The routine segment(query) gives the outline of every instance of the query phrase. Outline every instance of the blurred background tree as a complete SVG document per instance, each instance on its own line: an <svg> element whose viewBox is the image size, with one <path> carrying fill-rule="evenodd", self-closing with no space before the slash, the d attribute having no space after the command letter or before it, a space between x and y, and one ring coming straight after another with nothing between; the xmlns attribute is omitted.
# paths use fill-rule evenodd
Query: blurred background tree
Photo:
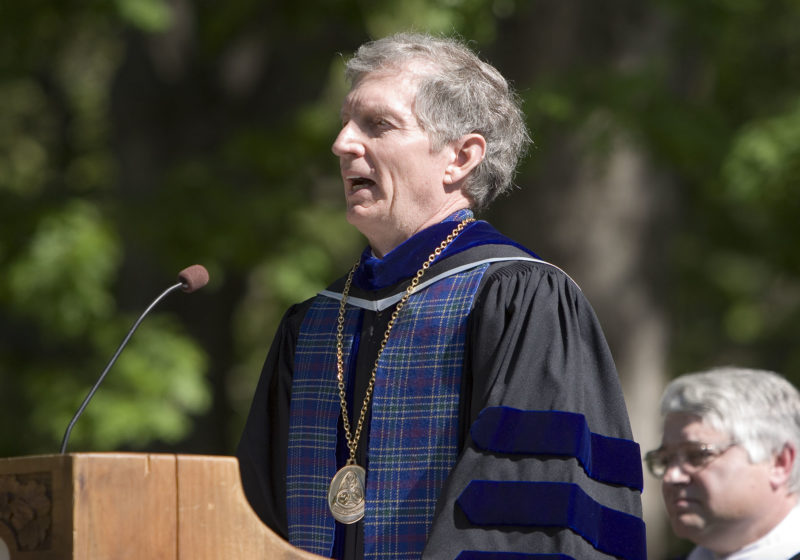
<svg viewBox="0 0 800 560"><path fill-rule="evenodd" d="M338 166L330 151L343 95L342 62L362 41L404 29L460 34L510 78L522 96L535 143L518 176L519 191L500 201L484 217L571 274L589 296L607 333L626 392L635 434L644 449L658 444L657 398L669 376L729 363L775 370L800 384L800 231L795 225L800 208L800 6L793 0L756 1L618 0L603 2L516 0L343 0L206 2L195 0L37 0L0 5L0 456L56 452L67 423L138 314L189 264L202 263L211 271L211 284L194 295L173 294L146 320L73 431L69 450L135 450L232 454L275 326L288 305L312 295L352 264L364 241L344 220ZM651 558L657 560L686 547L667 538L657 484L649 480L645 495Z"/></svg>

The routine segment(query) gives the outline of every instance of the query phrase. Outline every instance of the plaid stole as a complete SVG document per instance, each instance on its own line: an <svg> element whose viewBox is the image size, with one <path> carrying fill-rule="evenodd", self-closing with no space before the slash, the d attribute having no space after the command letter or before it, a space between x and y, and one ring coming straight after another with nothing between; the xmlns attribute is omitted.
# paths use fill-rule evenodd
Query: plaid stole
<svg viewBox="0 0 800 560"><path fill-rule="evenodd" d="M412 295L398 317L380 360L372 402L366 481L365 559L419 558L423 550L439 493L457 457L459 398L467 318L481 278L488 265L484 264L441 280ZM304 319L297 344L291 402L287 472L287 509L291 544L323 556L330 556L333 546L335 522L327 507L328 485L336 471L337 424L340 411L335 371L335 336L339 301L318 296ZM362 311L348 305L345 318L344 359L347 365ZM362 396L356 396L358 410Z"/></svg>

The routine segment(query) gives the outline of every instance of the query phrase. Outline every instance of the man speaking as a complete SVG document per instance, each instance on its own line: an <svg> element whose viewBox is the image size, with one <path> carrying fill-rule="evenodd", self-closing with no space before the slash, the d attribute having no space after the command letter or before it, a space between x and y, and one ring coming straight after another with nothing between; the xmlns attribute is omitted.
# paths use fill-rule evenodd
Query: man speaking
<svg viewBox="0 0 800 560"><path fill-rule="evenodd" d="M530 140L517 99L500 73L457 40L414 34L400 34L367 43L348 61L346 71L351 87L341 109L342 128L331 147L340 163L348 220L369 242L351 270L320 294L287 310L266 360L238 452L246 495L264 522L297 547L328 557L348 559L455 558L466 559L515 558L545 559L645 558L645 540L641 512L641 459L631 431L614 363L595 315L576 284L565 273L504 236L474 215L511 188L515 167Z"/></svg>

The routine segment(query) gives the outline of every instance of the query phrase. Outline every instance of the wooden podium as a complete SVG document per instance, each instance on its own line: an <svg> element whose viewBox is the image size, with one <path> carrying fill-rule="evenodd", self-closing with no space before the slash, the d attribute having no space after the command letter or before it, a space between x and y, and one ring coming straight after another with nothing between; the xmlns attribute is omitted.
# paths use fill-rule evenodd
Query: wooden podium
<svg viewBox="0 0 800 560"><path fill-rule="evenodd" d="M237 460L233 457L192 455L118 453L79 453L0 459L0 560L68 560L318 560L322 557L294 548L264 525L251 508L242 490Z"/></svg>

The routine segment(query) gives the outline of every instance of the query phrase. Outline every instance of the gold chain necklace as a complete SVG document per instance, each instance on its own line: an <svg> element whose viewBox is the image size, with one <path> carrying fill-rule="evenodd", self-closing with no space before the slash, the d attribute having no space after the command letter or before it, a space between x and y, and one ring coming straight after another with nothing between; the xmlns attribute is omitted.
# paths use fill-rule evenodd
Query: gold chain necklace
<svg viewBox="0 0 800 560"><path fill-rule="evenodd" d="M364 422L374 388L379 361L388 341L390 333L399 314L418 285L420 280L432 263L474 218L468 218L461 221L458 225L425 261L412 279L403 296L394 309L381 342L365 393L355 432L352 436L347 408L344 376L343 353L343 335L346 304L353 276L359 265L360 260L353 266L346 279L338 314L336 338L337 342L337 379L343 425L349 451L349 457L346 464L337 472L330 483L328 497L329 507L335 519L346 524L352 524L363 518L365 509L365 469L356 464L356 453Z"/></svg>

